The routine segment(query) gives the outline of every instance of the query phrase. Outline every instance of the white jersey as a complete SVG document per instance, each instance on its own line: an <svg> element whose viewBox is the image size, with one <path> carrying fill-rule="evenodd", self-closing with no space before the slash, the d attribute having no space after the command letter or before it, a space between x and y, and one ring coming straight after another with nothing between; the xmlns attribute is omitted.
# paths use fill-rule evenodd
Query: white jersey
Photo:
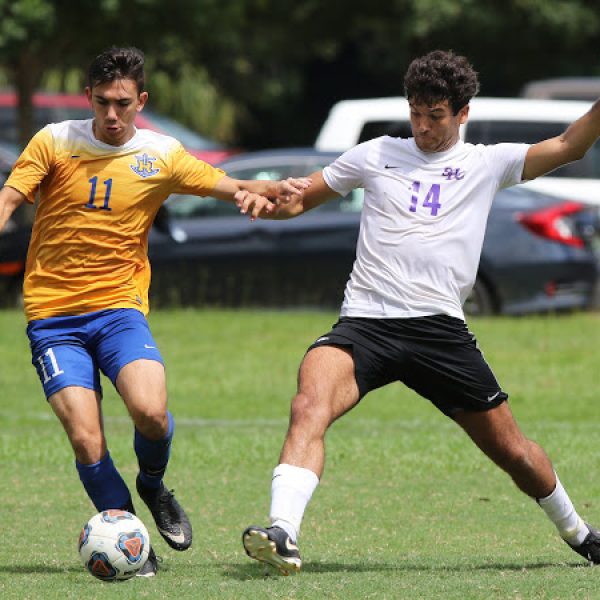
<svg viewBox="0 0 600 600"><path fill-rule="evenodd" d="M425 153L419 150L413 138L403 139L385 136L360 144L344 154L323 170L324 180L329 187L341 195L347 195L352 189L362 187L365 191L356 258L345 292L341 315L350 317L399 318L444 314L464 319L462 307L475 281L488 216L492 201L498 189L520 183L528 144L471 145L460 141L446 152Z"/></svg>

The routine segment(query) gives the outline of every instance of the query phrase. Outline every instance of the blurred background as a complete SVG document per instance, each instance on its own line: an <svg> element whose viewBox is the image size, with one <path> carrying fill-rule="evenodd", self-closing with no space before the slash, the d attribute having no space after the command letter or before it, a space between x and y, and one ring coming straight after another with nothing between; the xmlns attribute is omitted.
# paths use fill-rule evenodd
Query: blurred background
<svg viewBox="0 0 600 600"><path fill-rule="evenodd" d="M21 146L29 135L27 110L28 98L35 90L80 93L84 85L83 74L92 57L109 45L136 45L146 52L150 108L172 117L202 135L228 145L248 149L312 144L331 106L339 99L402 95L402 77L411 58L435 48L450 49L468 56L481 75L481 96L516 96L530 80L564 76L600 76L600 8L596 0L328 0L172 0L168 3L157 0L0 0L0 88L17 90L23 111Z"/></svg>
<svg viewBox="0 0 600 600"><path fill-rule="evenodd" d="M87 68L92 58L111 45L136 45L146 53L149 101L136 124L177 137L191 153L239 178L275 179L307 174L328 164L349 146L380 134L410 136L404 101L360 104L351 100L402 96L404 71L413 58L437 48L467 55L481 76L481 97L494 97L493 103L474 103L463 138L478 144L505 141L535 142L558 134L600 95L600 7L597 0L338 0L170 0L58 0L0 0L0 183L31 136L46 123L92 116L83 93ZM212 198L172 197L160 212L149 240L153 274L152 294L154 306L339 306L353 259L363 197L360 192L290 224L243 222L232 208ZM517 314L597 307L600 186L600 144L582 162L535 182L534 186L499 195L491 213L477 282L466 306L469 314ZM18 304L33 210L23 206L0 236L0 306ZM551 105L545 98L558 98L565 103ZM262 265L250 271L247 263Z"/></svg>

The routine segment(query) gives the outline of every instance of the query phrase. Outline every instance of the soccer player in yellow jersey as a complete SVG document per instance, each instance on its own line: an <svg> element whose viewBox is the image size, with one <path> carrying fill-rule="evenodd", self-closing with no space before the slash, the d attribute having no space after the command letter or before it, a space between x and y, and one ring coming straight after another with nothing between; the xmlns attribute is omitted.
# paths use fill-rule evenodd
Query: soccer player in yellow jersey
<svg viewBox="0 0 600 600"><path fill-rule="evenodd" d="M164 363L146 322L150 268L147 255L148 234L158 209L171 193L210 194L228 202L251 193L250 217L271 209L271 203L300 192L311 182L304 179L279 182L233 180L220 170L194 158L175 139L135 127L134 119L146 102L143 53L135 48L111 48L94 59L89 68L87 93L95 118L48 125L34 136L22 154L0 193L0 231L19 204L39 198L25 272L24 299L32 357L49 403L65 429L74 451L78 473L86 492L99 511L112 508L134 511L130 491L113 463L108 450L102 424L100 371L110 378L124 402L135 425L134 446L139 465L136 488L152 513L161 536L176 550L186 550L192 542L192 528L183 509L163 482L174 431L174 419L168 410ZM141 575L155 575L157 563L153 550Z"/></svg>

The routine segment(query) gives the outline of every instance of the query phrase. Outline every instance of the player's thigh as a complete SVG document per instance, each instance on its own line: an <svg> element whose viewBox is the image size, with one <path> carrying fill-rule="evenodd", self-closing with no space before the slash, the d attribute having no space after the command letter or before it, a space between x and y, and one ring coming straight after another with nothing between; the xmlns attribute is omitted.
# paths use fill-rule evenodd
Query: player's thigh
<svg viewBox="0 0 600 600"><path fill-rule="evenodd" d="M116 388L123 399L131 416L136 424L143 427L143 422L149 420L157 421L166 426L167 396L165 370L163 364L155 360L140 359L127 363L120 371L116 380Z"/></svg>
<svg viewBox="0 0 600 600"><path fill-rule="evenodd" d="M94 356L87 347L77 318L52 318L31 322L27 329L32 355L32 363L36 369L46 397L50 397L66 387L78 387L96 391L101 397L102 393L99 370Z"/></svg>
<svg viewBox="0 0 600 600"><path fill-rule="evenodd" d="M522 452L526 443L526 439L513 416L507 401L487 411L461 411L454 414L453 418L471 438L482 451L493 459L499 460L512 454Z"/></svg>
<svg viewBox="0 0 600 600"><path fill-rule="evenodd" d="M99 367L111 381L124 400L134 420L140 415L147 415L166 412L166 387L163 361L146 319L142 313L133 309L119 309L104 312L97 321L95 326L98 332L95 349Z"/></svg>
<svg viewBox="0 0 600 600"><path fill-rule="evenodd" d="M361 397L355 375L355 366L351 348L325 345L311 348L306 354L300 367L298 379L298 393L295 400L306 403L306 410L319 409L331 422L339 417L356 405Z"/></svg>

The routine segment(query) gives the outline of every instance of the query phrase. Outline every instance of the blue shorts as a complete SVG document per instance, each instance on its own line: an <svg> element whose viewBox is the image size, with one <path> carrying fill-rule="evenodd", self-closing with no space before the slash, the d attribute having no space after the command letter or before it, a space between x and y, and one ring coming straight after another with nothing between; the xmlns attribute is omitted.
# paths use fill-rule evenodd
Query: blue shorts
<svg viewBox="0 0 600 600"><path fill-rule="evenodd" d="M155 360L164 364L151 333L145 316L137 310L128 308L103 310L81 315L55 317L31 321L27 328L32 354L32 363L36 368L47 398L66 386L78 386L95 390L102 394L100 372L107 376L114 385L121 369L127 364L138 359Z"/></svg>

